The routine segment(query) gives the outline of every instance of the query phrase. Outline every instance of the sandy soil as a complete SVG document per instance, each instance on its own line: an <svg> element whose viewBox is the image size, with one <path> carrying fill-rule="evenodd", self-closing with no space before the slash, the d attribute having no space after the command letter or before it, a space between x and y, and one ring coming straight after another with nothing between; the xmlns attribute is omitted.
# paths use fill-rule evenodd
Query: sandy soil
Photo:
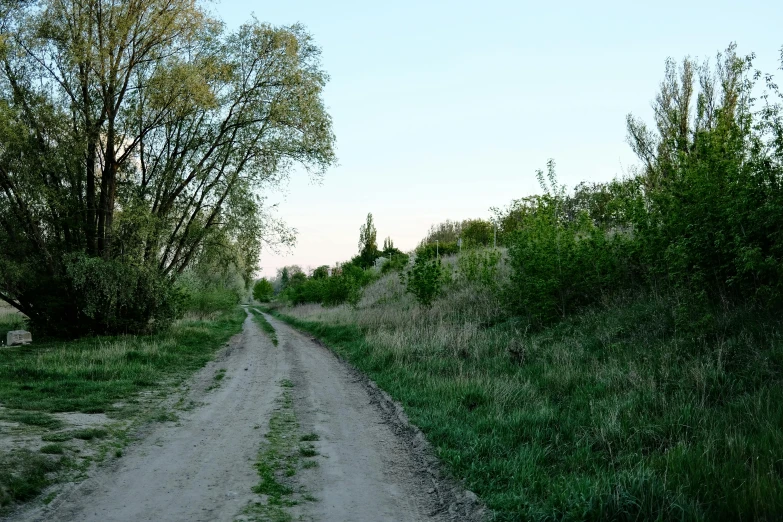
<svg viewBox="0 0 783 522"><path fill-rule="evenodd" d="M179 414L179 422L160 425L126 451L113 465L97 470L89 480L69 488L47 506L35 508L19 515L15 520L107 521L236 521L244 507L260 498L250 489L260 481L253 466L281 389L283 379L292 382L293 407L302 433L317 433L320 440L313 442L319 454L319 466L297 474L295 479L318 500L289 508L294 519L333 522L481 520L484 512L476 498L444 475L421 434L407 422L401 409L372 383L315 341L267 315L276 330L280 345L274 346L248 315L242 335L236 337L214 363L195 375L191 384L191 398L196 407ZM217 389L207 390L217 370L225 369L225 376Z"/></svg>

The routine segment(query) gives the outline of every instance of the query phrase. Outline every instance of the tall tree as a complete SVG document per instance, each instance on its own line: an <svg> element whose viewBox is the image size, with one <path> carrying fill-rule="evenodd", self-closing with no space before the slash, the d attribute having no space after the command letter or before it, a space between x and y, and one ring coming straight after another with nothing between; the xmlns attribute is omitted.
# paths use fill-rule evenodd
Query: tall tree
<svg viewBox="0 0 783 522"><path fill-rule="evenodd" d="M262 241L291 241L291 234L264 209L262 191L284 179L297 163L319 176L334 161L332 125L321 98L327 77L320 67L320 51L302 26L276 28L253 20L230 34L193 0L0 0L0 297L28 315L41 329L80 325L79 330L107 331L145 328L153 317L171 316L170 294L177 276L208 250L230 245L252 273ZM117 318L136 316L132 325Z"/></svg>
<svg viewBox="0 0 783 522"><path fill-rule="evenodd" d="M360 228L359 249L359 256L361 264L364 268L370 267L379 255L377 243L377 231L374 223L372 214L368 213L366 221Z"/></svg>

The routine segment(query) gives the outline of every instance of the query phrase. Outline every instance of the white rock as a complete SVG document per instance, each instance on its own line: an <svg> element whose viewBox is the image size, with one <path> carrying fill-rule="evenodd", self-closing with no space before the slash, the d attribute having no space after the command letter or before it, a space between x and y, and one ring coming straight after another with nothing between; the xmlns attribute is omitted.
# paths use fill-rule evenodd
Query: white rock
<svg viewBox="0 0 783 522"><path fill-rule="evenodd" d="M14 330L7 333L7 340L6 345L10 346L28 344L32 343L32 337L30 332L23 330Z"/></svg>

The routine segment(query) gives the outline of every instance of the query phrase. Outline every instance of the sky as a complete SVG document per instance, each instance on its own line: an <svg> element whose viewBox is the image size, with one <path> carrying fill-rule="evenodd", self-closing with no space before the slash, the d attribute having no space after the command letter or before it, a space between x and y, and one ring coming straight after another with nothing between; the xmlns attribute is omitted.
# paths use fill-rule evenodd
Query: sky
<svg viewBox="0 0 783 522"><path fill-rule="evenodd" d="M740 54L756 53L755 66L766 72L778 72L783 41L783 3L779 0L735 2L711 1L604 2L414 1L399 0L395 2L307 1L250 2L219 0L208 6L232 30L252 17L277 26L303 23L322 50L322 66L331 78L324 91L324 102L333 121L338 161L318 182L299 170L283 188L267 195L269 203L278 203L277 215L298 231L296 247L276 253L265 246L260 259L261 275L270 277L283 265L297 264L306 269L347 260L358 253L359 228L370 211L373 215L380 243L388 235L403 252L414 248L432 225L449 219L489 218L491 207L502 207L514 199L540 192L535 175L551 157L556 162L559 181L571 187L582 181L607 181L625 175L637 161L626 142L625 118L628 112L652 122L651 104L661 80L666 58L709 58L735 41Z"/></svg>

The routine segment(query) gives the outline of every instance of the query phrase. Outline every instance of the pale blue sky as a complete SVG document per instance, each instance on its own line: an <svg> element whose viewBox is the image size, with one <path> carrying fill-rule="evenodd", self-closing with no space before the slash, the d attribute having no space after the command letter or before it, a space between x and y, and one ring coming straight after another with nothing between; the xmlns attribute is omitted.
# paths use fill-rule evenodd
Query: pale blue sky
<svg viewBox="0 0 783 522"><path fill-rule="evenodd" d="M489 216L489 208L538 191L534 173L554 157L560 181L571 187L582 180L603 181L623 174L636 161L625 142L625 115L631 112L648 120L666 57L710 57L736 40L740 54L757 53L756 66L771 73L777 68L783 39L783 1L718 2L511 2L495 0L476 2L417 2L285 1L258 3L222 0L210 7L232 28L254 16L273 25L304 24L323 50L323 67L332 76L323 96L334 122L339 166L330 169L320 185L312 184L304 174L293 176L284 193L270 194L270 200L280 202L280 216L299 231L298 244L287 256L262 252L263 275L273 275L277 267L288 264L314 267L346 260L356 254L359 228L369 211L374 214L380 243L388 234L403 251L413 248L433 222Z"/></svg>

